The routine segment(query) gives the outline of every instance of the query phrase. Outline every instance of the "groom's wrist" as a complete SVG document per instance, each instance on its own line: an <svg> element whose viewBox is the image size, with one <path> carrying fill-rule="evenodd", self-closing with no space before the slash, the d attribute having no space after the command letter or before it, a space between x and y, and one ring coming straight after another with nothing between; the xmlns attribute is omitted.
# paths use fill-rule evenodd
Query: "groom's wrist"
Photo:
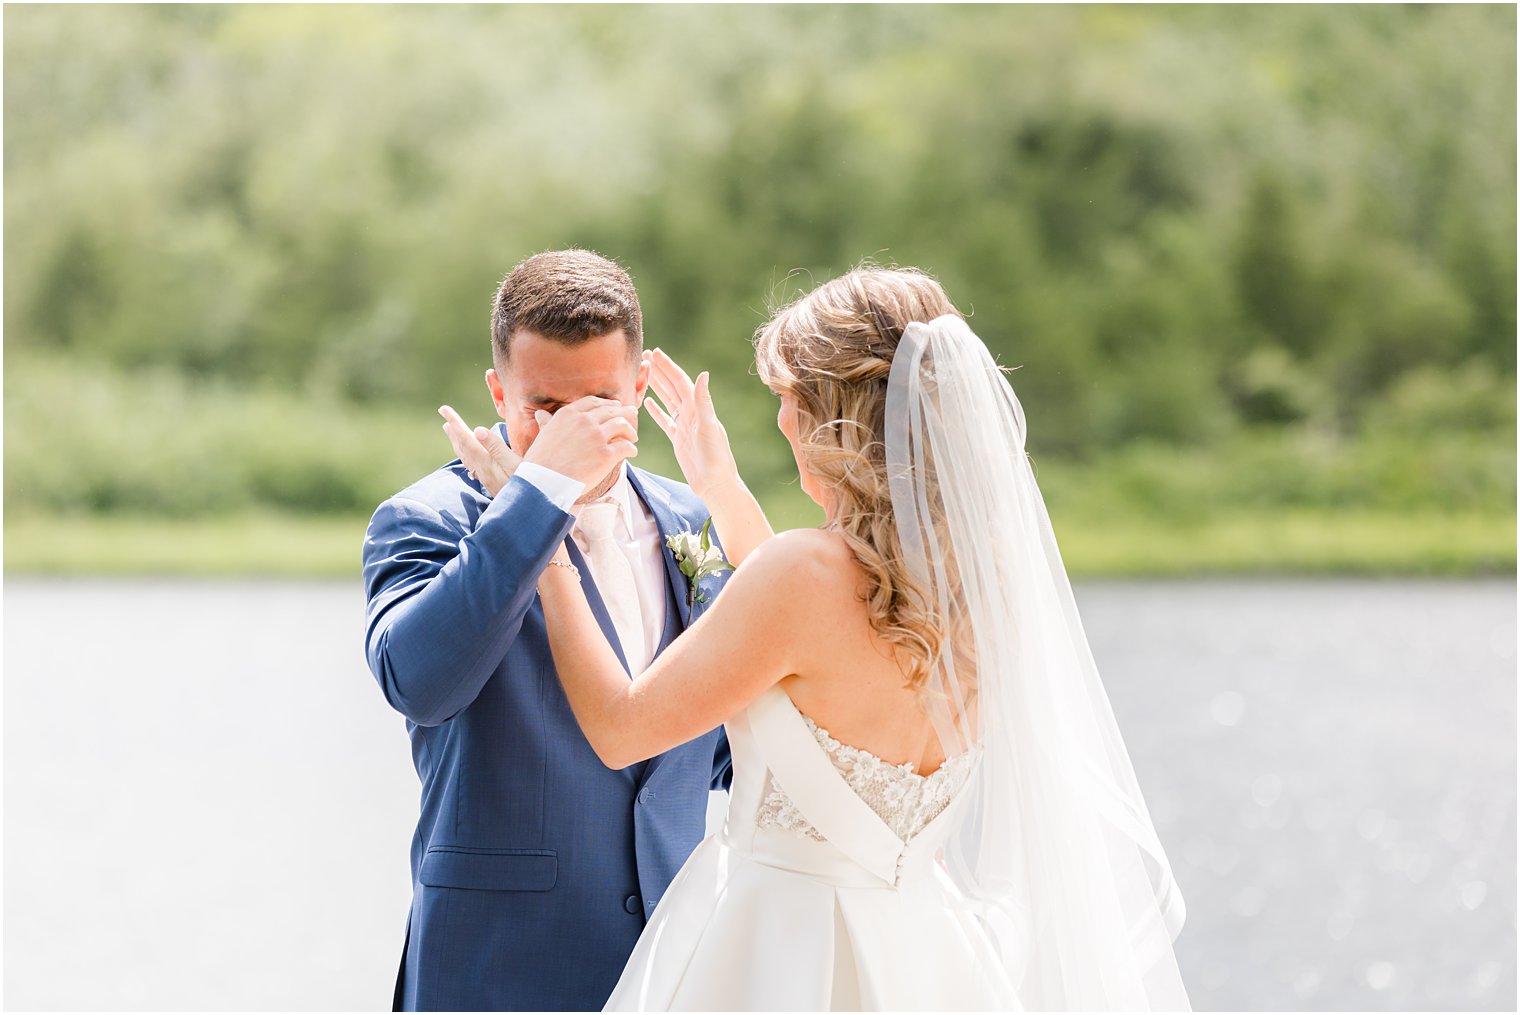
<svg viewBox="0 0 1520 1015"><path fill-rule="evenodd" d="M585 484L537 463L524 461L518 465L515 474L536 488L555 506L567 513L573 513L574 505L585 489Z"/></svg>

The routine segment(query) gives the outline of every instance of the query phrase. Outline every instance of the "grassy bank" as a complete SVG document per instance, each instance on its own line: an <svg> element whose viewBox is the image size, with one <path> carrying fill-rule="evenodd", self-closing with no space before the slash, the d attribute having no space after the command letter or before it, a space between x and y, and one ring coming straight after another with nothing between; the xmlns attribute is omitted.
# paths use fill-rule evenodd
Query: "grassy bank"
<svg viewBox="0 0 1520 1015"><path fill-rule="evenodd" d="M12 574L357 575L365 524L375 505L452 457L429 406L355 406L298 392L246 391L157 372L71 374L60 363L33 359L20 385L7 374L3 565ZM1358 435L1307 423L1220 431L1208 441L1182 444L1137 440L1110 449L1063 455L1031 437L1035 470L1071 573L1078 575L1285 573L1465 574L1513 571L1516 559L1516 456L1513 387L1485 374L1414 374ZM775 428L772 408L763 416L734 409L728 428L746 475L778 529L816 526L822 515L800 490L790 452ZM637 465L664 475L681 475L666 440L655 432L641 443ZM91 412L53 412L81 398ZM478 404L469 407L473 421L488 418Z"/></svg>
<svg viewBox="0 0 1520 1015"><path fill-rule="evenodd" d="M1512 573L1516 565L1516 519L1514 513L1450 512L1402 513L1287 509L1176 525L1141 516L1056 518L1057 534L1068 569L1074 577L1242 574L1300 574L1459 575ZM242 514L220 519L164 519L117 517L6 517L4 528L4 564L6 575L115 575L357 577L366 517L310 517L270 514ZM773 513L801 526L817 521L790 502Z"/></svg>

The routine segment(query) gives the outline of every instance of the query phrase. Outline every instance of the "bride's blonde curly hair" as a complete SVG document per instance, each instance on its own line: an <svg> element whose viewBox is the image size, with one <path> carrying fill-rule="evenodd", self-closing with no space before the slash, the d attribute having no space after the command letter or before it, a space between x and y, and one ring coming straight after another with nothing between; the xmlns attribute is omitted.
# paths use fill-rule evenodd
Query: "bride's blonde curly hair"
<svg viewBox="0 0 1520 1015"><path fill-rule="evenodd" d="M833 528L841 534L866 575L866 598L871 626L896 652L909 686L922 692L943 647L945 618L938 618L925 590L908 571L897 534L886 467L884 417L892 358L908 323L926 323L946 314L962 317L938 282L916 269L867 267L827 282L778 311L755 335L756 363L760 379L777 394L790 393L798 406L798 438L804 464L829 488L836 501Z"/></svg>

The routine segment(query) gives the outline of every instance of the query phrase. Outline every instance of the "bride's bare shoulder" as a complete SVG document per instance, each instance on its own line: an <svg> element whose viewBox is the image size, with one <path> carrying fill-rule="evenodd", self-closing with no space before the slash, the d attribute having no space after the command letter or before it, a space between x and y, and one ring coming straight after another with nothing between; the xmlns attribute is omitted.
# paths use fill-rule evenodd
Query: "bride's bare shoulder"
<svg viewBox="0 0 1520 1015"><path fill-rule="evenodd" d="M813 565L836 571L853 560L847 544L839 534L818 528L784 530L764 541L755 553L763 551L774 562L801 567Z"/></svg>
<svg viewBox="0 0 1520 1015"><path fill-rule="evenodd" d="M844 539L836 533L820 529L798 529L780 532L765 541L744 561L744 568L755 572L769 584L784 587L786 595L809 599L835 600L841 589L853 588L859 580L859 569Z"/></svg>

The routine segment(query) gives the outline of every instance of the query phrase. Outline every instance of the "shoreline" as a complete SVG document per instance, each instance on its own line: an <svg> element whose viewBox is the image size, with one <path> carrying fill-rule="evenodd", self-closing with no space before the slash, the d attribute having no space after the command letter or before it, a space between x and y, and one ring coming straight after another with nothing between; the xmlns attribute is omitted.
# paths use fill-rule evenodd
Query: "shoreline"
<svg viewBox="0 0 1520 1015"><path fill-rule="evenodd" d="M1140 515L1098 518L1070 513L1054 522L1061 553L1072 578L1242 577L1297 576L1471 577L1513 575L1516 569L1516 513L1296 509L1170 522ZM219 518L175 518L95 515L6 517L4 524L4 574L8 576L359 578L361 546L368 516L313 516L250 512ZM779 510L775 516L782 527L799 527L814 519Z"/></svg>

